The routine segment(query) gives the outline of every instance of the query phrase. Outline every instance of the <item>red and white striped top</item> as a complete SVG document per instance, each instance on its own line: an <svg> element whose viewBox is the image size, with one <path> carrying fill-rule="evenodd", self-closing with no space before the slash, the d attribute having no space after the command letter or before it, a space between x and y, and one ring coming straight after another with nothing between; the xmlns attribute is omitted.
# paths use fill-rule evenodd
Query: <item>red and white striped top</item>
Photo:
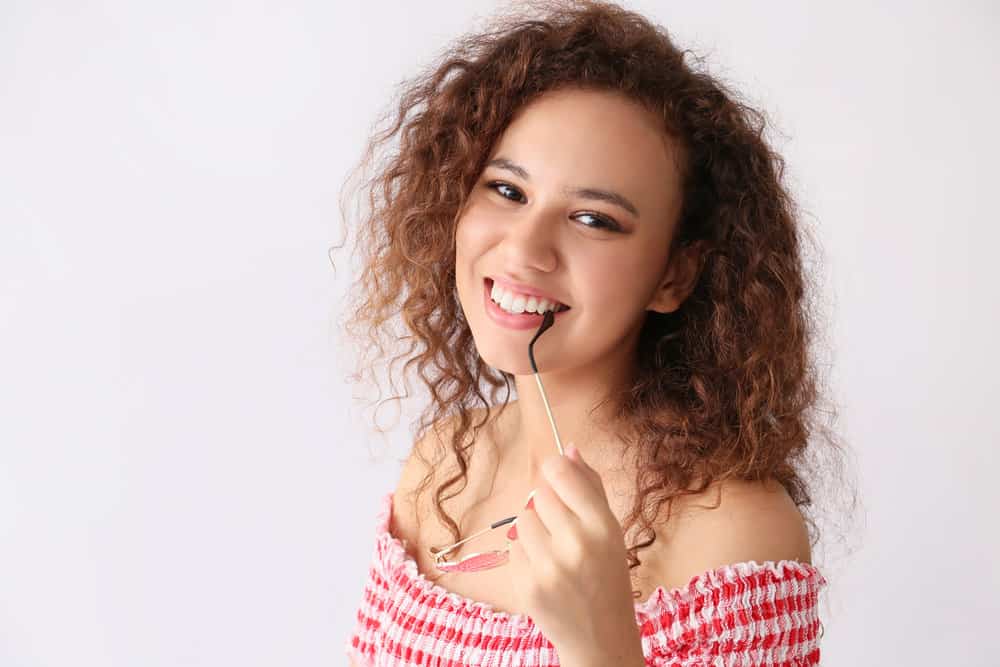
<svg viewBox="0 0 1000 667"><path fill-rule="evenodd" d="M739 562L697 575L685 587L668 590L658 586L648 599L634 605L647 666L657 667L805 667L819 664L820 622L818 616L818 593L827 582L814 566L792 560ZM490 604L461 596L426 579L400 541L390 533L393 492L385 495L378 513L373 558L354 627L344 646L348 656L360 667L469 667L547 667L560 665L553 645L543 636L528 615L495 611Z"/></svg>

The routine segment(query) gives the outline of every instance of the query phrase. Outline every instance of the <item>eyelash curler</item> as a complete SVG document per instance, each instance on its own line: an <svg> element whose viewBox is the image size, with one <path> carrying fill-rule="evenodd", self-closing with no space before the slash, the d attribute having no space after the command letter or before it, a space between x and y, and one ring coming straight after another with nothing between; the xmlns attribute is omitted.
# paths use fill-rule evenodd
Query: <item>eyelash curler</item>
<svg viewBox="0 0 1000 667"><path fill-rule="evenodd" d="M509 557L510 541L504 549L469 554L456 561L448 561L444 558L446 554L453 551L465 543L494 529L513 522L517 517L515 515L493 523L488 527L460 541L441 549L432 547L428 549L438 570L444 572L472 572L495 568L506 563ZM542 323L530 342L528 348L529 360L535 377L560 455L565 454L552 412L534 359L533 346L538 337L553 325L555 317L553 310L544 314Z"/></svg>

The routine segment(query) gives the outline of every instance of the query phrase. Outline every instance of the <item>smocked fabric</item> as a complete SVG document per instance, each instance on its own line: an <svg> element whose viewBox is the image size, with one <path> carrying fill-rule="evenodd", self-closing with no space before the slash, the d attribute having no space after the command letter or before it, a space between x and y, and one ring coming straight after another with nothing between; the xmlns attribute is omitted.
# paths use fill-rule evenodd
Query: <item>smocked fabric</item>
<svg viewBox="0 0 1000 667"><path fill-rule="evenodd" d="M647 599L634 605L647 667L805 667L819 664L821 625L818 615L818 593L828 583L813 565L792 560L749 561L726 565L696 576L684 587L667 590L659 585ZM406 551L403 543L390 533L393 492L384 495L377 514L373 555L355 624L345 643L345 651L358 667L554 667L560 664L556 650L527 615L495 610L489 603L469 599L429 581L418 569L416 561Z"/></svg>

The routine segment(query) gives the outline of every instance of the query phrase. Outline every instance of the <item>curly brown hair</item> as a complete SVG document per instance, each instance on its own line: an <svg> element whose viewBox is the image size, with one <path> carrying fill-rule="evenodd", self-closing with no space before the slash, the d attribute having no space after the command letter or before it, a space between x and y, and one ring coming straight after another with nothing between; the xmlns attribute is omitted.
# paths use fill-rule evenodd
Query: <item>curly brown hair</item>
<svg viewBox="0 0 1000 667"><path fill-rule="evenodd" d="M636 501L625 521L625 533L638 521L640 541L628 546L629 570L641 564L636 551L651 545L657 536L652 524L663 504L726 479L778 480L801 510L812 505L808 472L828 479L830 471L807 456L807 442L822 439L827 453L840 450L836 435L820 420L821 375L809 352L815 339L816 311L808 297L801 241L807 237L792 198L783 185L784 160L764 140L765 116L689 59L691 52L677 48L665 29L612 3L544 1L518 4L521 11L499 15L483 31L458 39L429 69L405 83L389 127L373 135L356 170L370 166L377 150L398 134L398 147L364 184L370 207L359 226L355 254L365 264L353 287L345 330L365 344L358 381L374 355L380 359L398 342L409 344L388 362L389 367L404 359L403 378L415 367L431 398L417 426L417 440L446 419L452 424L449 450L439 447L436 458L451 457L459 472L436 488L434 499L437 515L458 541L460 529L440 504L464 489L471 446L486 419L473 423L473 409L493 406L503 388L508 402L513 374L489 367L478 355L456 293L455 234L457 219L494 146L519 109L546 92L568 87L618 92L662 116L663 130L684 148L681 212L674 244L703 244L701 269L694 290L678 310L668 313L648 312L638 343L638 374L621 395L617 417L637 463ZM813 546L820 537L813 516L803 511Z"/></svg>

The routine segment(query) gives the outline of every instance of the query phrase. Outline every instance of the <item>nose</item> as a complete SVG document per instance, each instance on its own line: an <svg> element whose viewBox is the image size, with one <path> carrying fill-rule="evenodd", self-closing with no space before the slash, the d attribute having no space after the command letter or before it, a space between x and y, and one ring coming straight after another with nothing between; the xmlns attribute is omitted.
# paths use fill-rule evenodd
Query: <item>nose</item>
<svg viewBox="0 0 1000 667"><path fill-rule="evenodd" d="M505 263L512 271L519 272L527 270L535 270L541 272L550 272L556 267L558 260L556 242L559 229L558 220L553 212L540 209L536 211L525 212L515 218L506 227L502 245Z"/></svg>

